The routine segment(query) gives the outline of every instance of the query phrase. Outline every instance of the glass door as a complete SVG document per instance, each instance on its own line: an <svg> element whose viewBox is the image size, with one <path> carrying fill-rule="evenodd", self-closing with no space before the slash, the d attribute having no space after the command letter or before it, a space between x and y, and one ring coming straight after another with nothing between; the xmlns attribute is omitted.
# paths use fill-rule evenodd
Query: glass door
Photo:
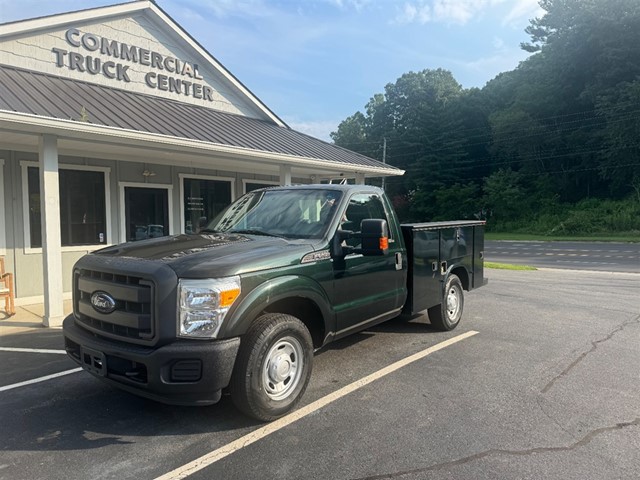
<svg viewBox="0 0 640 480"><path fill-rule="evenodd" d="M168 194L168 190L163 188L124 187L125 209L126 241L135 241L169 235Z"/></svg>

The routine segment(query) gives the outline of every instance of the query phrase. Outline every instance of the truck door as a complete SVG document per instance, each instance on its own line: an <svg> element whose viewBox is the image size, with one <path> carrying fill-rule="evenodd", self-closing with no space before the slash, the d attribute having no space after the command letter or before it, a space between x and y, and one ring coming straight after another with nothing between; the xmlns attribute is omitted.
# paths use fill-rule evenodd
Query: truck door
<svg viewBox="0 0 640 480"><path fill-rule="evenodd" d="M395 228L395 222L390 223L380 196L374 193L356 193L351 197L341 223L341 228L345 230L360 231L360 225L363 219L386 219L390 228L389 254L384 256L364 256L360 254L349 254L343 260L334 260L334 303L337 315L337 332L340 336L358 328L369 322L401 309L405 300L407 267L403 252L400 234ZM351 246L359 247L359 239L351 239L346 242Z"/></svg>

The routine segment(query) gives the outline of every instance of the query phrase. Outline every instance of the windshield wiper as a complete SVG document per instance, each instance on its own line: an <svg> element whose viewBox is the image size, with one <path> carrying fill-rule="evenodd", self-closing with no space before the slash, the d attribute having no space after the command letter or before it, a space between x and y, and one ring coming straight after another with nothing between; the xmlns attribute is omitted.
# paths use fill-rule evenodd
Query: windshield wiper
<svg viewBox="0 0 640 480"><path fill-rule="evenodd" d="M257 229L243 229L239 230L228 230L226 233L248 234L253 235L269 236L272 237L281 238L285 239L286 237L284 236L268 232L263 230Z"/></svg>

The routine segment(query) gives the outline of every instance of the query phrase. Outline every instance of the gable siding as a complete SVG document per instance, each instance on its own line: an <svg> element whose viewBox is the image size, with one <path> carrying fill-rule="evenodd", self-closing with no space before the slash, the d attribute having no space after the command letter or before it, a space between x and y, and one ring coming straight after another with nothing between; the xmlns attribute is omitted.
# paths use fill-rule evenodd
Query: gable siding
<svg viewBox="0 0 640 480"><path fill-rule="evenodd" d="M108 87L125 89L129 91L146 94L253 118L266 119L265 115L253 104L235 93L225 78L202 57L169 31L159 26L142 13L129 17L118 18L105 22L86 22L81 25L74 24L33 35L26 35L0 40L0 63ZM78 29L81 36L86 33L153 52L185 62L198 65L201 79L194 79L187 75L182 75L101 53L70 45L64 37L69 27ZM99 59L101 66L110 61L122 65L126 77L130 80L109 78L101 72L93 74L69 68L70 53L82 55L85 69L87 57ZM152 72L151 83L157 86L159 82L157 75L165 75L174 79L199 84L199 90L194 97L193 87L174 82L174 86L179 85L181 92L164 91L147 85L144 76ZM56 65L58 57L53 48L70 52L60 55L64 66L60 67ZM116 72L115 66L108 70L111 74ZM208 88L208 95L202 94L204 88Z"/></svg>

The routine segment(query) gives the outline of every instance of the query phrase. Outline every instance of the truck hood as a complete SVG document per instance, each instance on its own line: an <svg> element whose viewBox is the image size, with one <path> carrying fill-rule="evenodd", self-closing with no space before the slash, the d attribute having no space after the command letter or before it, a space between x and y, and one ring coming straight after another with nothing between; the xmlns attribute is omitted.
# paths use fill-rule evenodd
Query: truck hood
<svg viewBox="0 0 640 480"><path fill-rule="evenodd" d="M204 278L221 277L298 264L304 255L314 250L311 245L279 238L256 235L224 234L211 234L175 235L117 245L94 252L95 256L123 257L136 258L151 261L163 262L173 269L179 277L190 278Z"/></svg>

